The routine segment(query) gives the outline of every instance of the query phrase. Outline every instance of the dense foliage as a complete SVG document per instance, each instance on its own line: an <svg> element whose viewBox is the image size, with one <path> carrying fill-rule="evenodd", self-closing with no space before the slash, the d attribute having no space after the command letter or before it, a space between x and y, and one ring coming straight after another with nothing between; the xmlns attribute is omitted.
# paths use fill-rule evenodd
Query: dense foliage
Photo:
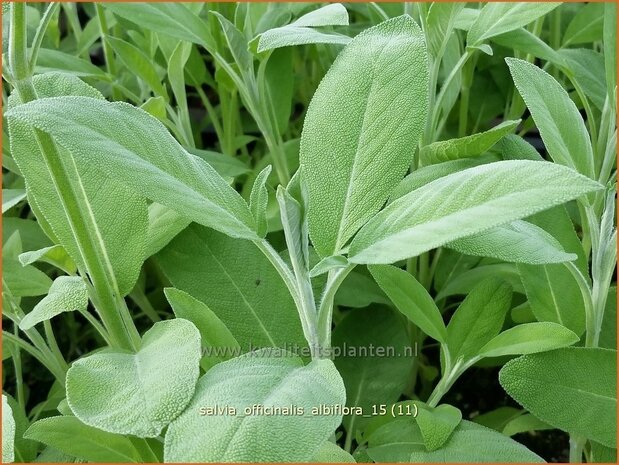
<svg viewBox="0 0 619 465"><path fill-rule="evenodd" d="M365 3L343 4L282 3L3 3L3 53L2 462L304 462L463 462L616 461L616 4L607 3Z"/></svg>

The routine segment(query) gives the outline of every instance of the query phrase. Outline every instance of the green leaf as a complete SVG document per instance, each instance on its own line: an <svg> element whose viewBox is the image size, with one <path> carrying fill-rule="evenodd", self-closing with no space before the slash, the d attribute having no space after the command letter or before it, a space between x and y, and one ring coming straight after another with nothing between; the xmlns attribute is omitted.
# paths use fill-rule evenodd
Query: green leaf
<svg viewBox="0 0 619 465"><path fill-rule="evenodd" d="M53 281L44 273L33 266L23 266L19 263L18 258L22 250L20 231L15 231L3 245L2 253L3 287L6 285L13 297L37 296L47 293Z"/></svg>
<svg viewBox="0 0 619 465"><path fill-rule="evenodd" d="M356 463L355 458L347 452L331 441L326 441L320 448L310 461L310 462L321 463Z"/></svg>
<svg viewBox="0 0 619 465"><path fill-rule="evenodd" d="M112 47L114 51L130 72L144 81L152 90L155 94L164 97L167 101L167 92L163 84L153 61L136 46L121 39L105 35L105 39Z"/></svg>
<svg viewBox="0 0 619 465"><path fill-rule="evenodd" d="M183 290L207 305L225 324L244 350L259 347L281 347L287 344L297 344L301 347L305 346L300 320L293 300L279 275L268 260L252 242L232 239L214 231L192 224L175 238L157 257L164 272L174 287Z"/></svg>
<svg viewBox="0 0 619 465"><path fill-rule="evenodd" d="M2 213L4 213L10 209L18 204L26 198L26 193L25 189L2 189Z"/></svg>
<svg viewBox="0 0 619 465"><path fill-rule="evenodd" d="M394 201L367 223L355 237L350 247L350 261L356 263L369 263L384 264L415 256L449 242L525 217L599 189L600 185L569 169L552 163L520 160L512 160L486 164L471 168L443 177L409 193Z"/></svg>
<svg viewBox="0 0 619 465"><path fill-rule="evenodd" d="M561 4L559 3L542 3L532 4L520 2L518 3L488 3L481 9L478 16L471 26L467 36L467 46L475 46L479 45L488 39L495 36L524 26L545 15Z"/></svg>
<svg viewBox="0 0 619 465"><path fill-rule="evenodd" d="M419 428L412 420L399 420L382 427L371 436L368 451L369 456L376 462L416 462L427 463L438 462L443 463L466 462L478 463L483 462L517 462L521 463L544 462L541 458L517 442L497 432L468 421L462 421L442 448L431 452L426 451Z"/></svg>
<svg viewBox="0 0 619 465"><path fill-rule="evenodd" d="M178 39L202 45L208 48L214 43L207 24L194 12L189 8L188 4L178 3L123 3L113 4L109 3L103 6L115 14L132 22L144 28L163 33Z"/></svg>
<svg viewBox="0 0 619 465"><path fill-rule="evenodd" d="M431 54L436 58L440 58L452 34L455 24L456 19L463 9L465 5L464 3L450 2L433 2L428 9L426 20L426 39L428 44L428 48Z"/></svg>
<svg viewBox="0 0 619 465"><path fill-rule="evenodd" d="M165 462L255 462L308 461L314 456L340 423L341 415L312 415L311 410L322 405L332 406L345 403L344 385L340 376L330 360L315 360L305 366L299 358L286 356L268 349L259 352L242 356L219 364L207 372L199 381L193 401L184 413L170 425L165 437ZM287 414L272 415L244 413L246 408L251 409L257 405L266 408L303 408L305 414ZM199 412L206 407L234 408L237 413L211 414Z"/></svg>
<svg viewBox="0 0 619 465"><path fill-rule="evenodd" d="M502 263L486 265L481 264L471 269L466 270L455 276L443 286L435 298L436 302L440 300L453 295L464 295L469 293L479 282L492 277L501 279L510 284L514 292L524 294L525 292L521 282L517 267L514 264ZM468 256L461 255L463 258ZM468 266L473 266L475 262L472 264Z"/></svg>
<svg viewBox="0 0 619 465"><path fill-rule="evenodd" d="M538 226L521 220L517 220L511 223L493 228L479 234L469 236L447 244L446 246L467 255L491 257L510 262L536 264L560 263L574 260L578 257L572 253L565 252L561 244L548 233Z"/></svg>
<svg viewBox="0 0 619 465"><path fill-rule="evenodd" d="M559 324L547 322L521 324L509 329L496 336L482 347L479 352L479 357L497 357L507 355L515 355L528 354L547 351L572 345L579 341L579 337L573 332Z"/></svg>
<svg viewBox="0 0 619 465"><path fill-rule="evenodd" d="M617 463L617 450L612 448L607 447L595 442L596 441L591 441L591 454L590 461L593 463Z"/></svg>
<svg viewBox="0 0 619 465"><path fill-rule="evenodd" d="M573 75L573 79L581 86L586 97L601 111L603 110L607 92L607 88L605 76L605 64L603 55L593 50L585 49L564 49L559 52L564 59L567 67Z"/></svg>
<svg viewBox="0 0 619 465"><path fill-rule="evenodd" d="M220 24L227 47L230 52L242 75L251 72L253 68L253 58L249 51L247 42L243 34L238 30L234 24L218 12L212 11L211 13L216 17Z"/></svg>
<svg viewBox="0 0 619 465"><path fill-rule="evenodd" d="M506 283L498 279L489 278L475 286L460 305L452 317L447 327L447 344L453 361L460 359L465 362L478 356L481 348L500 333L506 314L510 307L512 296L511 287Z"/></svg>
<svg viewBox="0 0 619 465"><path fill-rule="evenodd" d="M309 275L313 278L319 276L328 272L329 271L345 267L349 264L347 258L341 255L333 255L335 256L325 257L311 269Z"/></svg>
<svg viewBox="0 0 619 465"><path fill-rule="evenodd" d="M26 431L25 436L29 439L35 440L69 455L87 461L105 463L115 462L124 463L138 463L144 461L129 438L117 434L113 434L84 424L77 418L72 416L58 416L40 420L36 422Z"/></svg>
<svg viewBox="0 0 619 465"><path fill-rule="evenodd" d="M60 243L81 270L87 270L85 263L92 259L100 261L106 268L111 285L118 288L119 295L125 295L134 287L143 261L147 221L147 207L144 199L127 189L119 178L104 176L90 164L59 147L58 153L71 181L71 186L62 186L65 190L70 188L80 200L80 210L85 215L90 215L94 229L88 228L87 222L79 225L90 240L90 246L95 249L96 257L89 257L81 240L76 237L74 221L66 207L66 195L51 182L48 167L28 121L9 117L9 130L11 141L12 153L24 176L32 207L39 221L49 224L56 242ZM74 76L53 73L33 77L33 84L40 99L30 103L57 102L61 95L81 95L89 97L67 97L105 104L100 93ZM20 105L19 97L14 92L9 99L9 111L19 111L30 104ZM106 144L105 148L93 149L90 155L100 161L109 148ZM70 126L67 119L69 115L61 111L60 124L66 128ZM75 140L85 140L86 136L75 136L80 133L70 131L69 137ZM87 107L70 111L82 113L86 118L90 118ZM109 208L113 204L123 208ZM95 119L93 125L102 123Z"/></svg>
<svg viewBox="0 0 619 465"><path fill-rule="evenodd" d="M63 247L59 245L56 245L32 251L21 253L18 258L20 263L24 266L29 265L38 261L48 263L64 271L69 274L75 274L76 270L76 265Z"/></svg>
<svg viewBox="0 0 619 465"><path fill-rule="evenodd" d="M401 313L424 332L441 343L445 343L447 339L447 332L440 312L427 290L408 272L393 266L369 266L369 270L376 281Z"/></svg>
<svg viewBox="0 0 619 465"><path fill-rule="evenodd" d="M343 378L346 389L346 405L352 407L361 407L365 413L370 412L373 405L394 403L401 395L409 380L413 362L412 352L401 316L390 309L379 305L352 311L334 329L332 344L335 364ZM353 434L369 419L353 414L344 418L344 425L348 434ZM374 347L377 351L369 352L368 347Z"/></svg>
<svg viewBox="0 0 619 465"><path fill-rule="evenodd" d="M601 347L613 349L617 347L617 286L611 286L609 290L603 317L599 339L599 346Z"/></svg>
<svg viewBox="0 0 619 465"><path fill-rule="evenodd" d="M40 49L35 70L38 74L61 71L61 72L71 74L77 77L94 77L103 80L109 79L103 70L94 65L89 61L83 59L63 52L58 50L54 50L42 48Z"/></svg>
<svg viewBox="0 0 619 465"><path fill-rule="evenodd" d="M462 414L459 409L447 404L443 404L432 409L424 407L419 408L417 417L415 418L422 436L425 446L428 451L433 451L439 449L449 438L462 419Z"/></svg>
<svg viewBox="0 0 619 465"><path fill-rule="evenodd" d="M562 46L565 47L572 45L589 43L601 40L603 35L604 11L605 7L603 3L590 3L582 6L578 12L569 23L565 31L562 41Z"/></svg>
<svg viewBox="0 0 619 465"><path fill-rule="evenodd" d="M562 56L545 42L537 36L524 28L521 28L493 37L492 42L511 49L524 52L555 64L561 65L565 62Z"/></svg>
<svg viewBox="0 0 619 465"><path fill-rule="evenodd" d="M6 395L2 394L2 463L12 463L15 458L15 422L12 410L8 402Z"/></svg>
<svg viewBox="0 0 619 465"><path fill-rule="evenodd" d="M513 58L505 58L517 89L523 98L539 130L547 151L555 162L568 166L587 176L593 178L594 174L592 149L587 130L575 104L569 97L566 91L552 76L531 63Z"/></svg>
<svg viewBox="0 0 619 465"><path fill-rule="evenodd" d="M480 133L471 135L461 138L435 142L429 145L422 147L420 154L421 162L425 165L434 164L457 159L475 157L482 154L487 151L506 135L514 131L520 122L520 120L505 121L487 131Z"/></svg>
<svg viewBox="0 0 619 465"><path fill-rule="evenodd" d="M389 305L390 301L381 289L373 279L359 272L352 271L348 275L336 293L335 303L340 306L356 308L362 308L374 303Z"/></svg>
<svg viewBox="0 0 619 465"><path fill-rule="evenodd" d="M347 9L340 3L332 3L312 11L300 17L290 24L301 27L308 27L331 26L340 25L345 26L349 24L349 19Z"/></svg>
<svg viewBox="0 0 619 465"><path fill-rule="evenodd" d="M82 277L60 276L55 279L50 288L48 295L43 298L22 320L19 324L20 329L24 331L29 329L41 322L49 320L55 316L65 312L81 310L86 310L88 303L88 291L85 283Z"/></svg>
<svg viewBox="0 0 619 465"><path fill-rule="evenodd" d="M240 353L240 347L238 343L226 326L207 305L194 298L185 292L174 288L165 288L164 293L173 310L176 317L188 320L195 325L201 334L202 347L207 347L213 349L211 357L206 353L202 360L201 364L203 368L207 369L222 361L232 358L235 352Z"/></svg>
<svg viewBox="0 0 619 465"><path fill-rule="evenodd" d="M237 158L217 152L206 150L202 150L193 148L189 148L188 151L193 154L201 158L209 164L223 177L228 177L233 178L251 171L247 165Z"/></svg>
<svg viewBox="0 0 619 465"><path fill-rule="evenodd" d="M192 323L182 318L155 323L143 337L141 347L136 354L108 351L88 356L75 361L67 373L67 400L71 409L80 420L86 424L111 433L130 434L140 437L154 437L185 409L192 397L199 374L200 346L200 333Z"/></svg>
<svg viewBox="0 0 619 465"><path fill-rule="evenodd" d="M268 228L267 215L268 193L266 183L272 169L272 165L267 165L256 177L251 190L249 208L255 220L257 233L260 237L264 237L266 235Z"/></svg>
<svg viewBox="0 0 619 465"><path fill-rule="evenodd" d="M269 102L270 108L270 113L279 134L284 135L288 128L289 122L293 107L294 77L294 61L293 49L289 48L284 48L273 51L269 56L264 73L264 88L268 95L264 97Z"/></svg>
<svg viewBox="0 0 619 465"><path fill-rule="evenodd" d="M523 159L537 161L543 161L543 158L531 144L521 137L513 134L509 134L500 141L502 155L505 160L516 160Z"/></svg>
<svg viewBox="0 0 619 465"><path fill-rule="evenodd" d="M553 429L551 426L530 414L524 414L510 420L503 429L502 434L509 436L513 436L520 433L534 431Z"/></svg>
<svg viewBox="0 0 619 465"><path fill-rule="evenodd" d="M14 108L6 114L9 118L37 128L48 133L61 145L69 150L75 158L89 167L100 170L156 202L174 208L190 219L235 237L256 239L251 212L241 196L221 178L212 167L199 158L188 153L172 137L160 122L145 112L124 102L112 103L85 97L61 97L40 99Z"/></svg>
<svg viewBox="0 0 619 465"><path fill-rule="evenodd" d="M616 39L617 29L617 6L613 3L609 2L605 4L604 19L603 34L604 54L606 74L607 90L610 100L612 109L616 107L616 102L612 97L614 94L617 82L616 71L617 65L616 61L617 49Z"/></svg>
<svg viewBox="0 0 619 465"><path fill-rule="evenodd" d="M410 17L402 16L390 20L362 32L342 51L320 84L310 104L305 118L301 142L300 160L309 194L309 208L308 215L310 236L317 251L323 257L338 253L355 232L382 207L395 183L401 179L412 160L412 154L424 127L427 113L427 90L428 82L427 55L422 32Z"/></svg>
<svg viewBox="0 0 619 465"><path fill-rule="evenodd" d="M149 257L155 254L165 247L169 242L189 225L191 221L175 210L160 204L154 202L149 205L148 212L149 219L148 223L147 242L145 256Z"/></svg>
<svg viewBox="0 0 619 465"><path fill-rule="evenodd" d="M555 427L576 435L590 439L609 447L616 447L617 370L616 365L617 352L613 350L593 348L565 348L552 351L523 356L509 362L500 370L499 377L500 383L510 396L537 417Z"/></svg>

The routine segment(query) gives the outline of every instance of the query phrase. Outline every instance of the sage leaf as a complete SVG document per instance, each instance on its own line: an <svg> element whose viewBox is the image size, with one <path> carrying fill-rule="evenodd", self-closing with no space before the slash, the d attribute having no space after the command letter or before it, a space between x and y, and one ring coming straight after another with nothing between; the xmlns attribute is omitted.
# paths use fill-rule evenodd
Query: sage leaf
<svg viewBox="0 0 619 465"><path fill-rule="evenodd" d="M2 189L2 213L4 213L10 209L17 205L26 198L26 191L23 189Z"/></svg>
<svg viewBox="0 0 619 465"><path fill-rule="evenodd" d="M15 422L12 410L8 402L6 395L2 394L2 463L12 463L15 458Z"/></svg>
<svg viewBox="0 0 619 465"><path fill-rule="evenodd" d="M355 459L347 452L331 441L326 441L320 448L311 461L317 463L356 463Z"/></svg>
<svg viewBox="0 0 619 465"><path fill-rule="evenodd" d="M489 278L475 286L460 305L452 317L447 327L447 345L453 360L461 360L465 362L478 356L480 349L500 332L507 312L510 308L512 293L510 286L506 283L498 279Z"/></svg>
<svg viewBox="0 0 619 465"><path fill-rule="evenodd" d="M508 422L503 429L502 433L508 436L513 436L520 433L553 429L551 426L530 414L523 414L525 415L520 415Z"/></svg>
<svg viewBox="0 0 619 465"><path fill-rule="evenodd" d="M568 166L583 174L592 178L594 175L592 146L584 122L575 105L561 85L550 75L536 66L528 62L513 58L506 59L516 87L526 103L537 126L549 154L555 162Z"/></svg>
<svg viewBox="0 0 619 465"><path fill-rule="evenodd" d="M604 12L605 7L604 4L591 3L582 5L580 9L568 24L562 39L562 46L566 47L573 45L594 42L602 39L603 34Z"/></svg>
<svg viewBox="0 0 619 465"><path fill-rule="evenodd" d="M26 438L37 441L71 456L87 461L106 463L112 462L127 463L138 463L143 460L129 438L120 435L107 432L84 424L78 418L71 416L57 416L39 420L31 425L25 434Z"/></svg>
<svg viewBox="0 0 619 465"><path fill-rule="evenodd" d="M428 44L428 48L433 57L440 59L455 26L456 19L463 9L465 5L464 3L450 2L433 2L428 9L426 20L426 39Z"/></svg>
<svg viewBox="0 0 619 465"><path fill-rule="evenodd" d="M513 121L505 121L487 131L457 139L453 139L435 142L422 148L420 152L420 157L421 161L424 165L437 163L464 158L474 157L482 154L487 151L497 143L501 138L510 133L518 126L520 120Z"/></svg>
<svg viewBox="0 0 619 465"><path fill-rule="evenodd" d="M156 257L173 286L188 293L207 305L224 323L245 351L261 347L280 347L297 344L300 348L306 346L298 314L291 296L280 277L270 262L253 243L230 238L224 235L197 225L192 225L180 234L164 249Z"/></svg>
<svg viewBox="0 0 619 465"><path fill-rule="evenodd" d="M468 255L492 257L506 261L518 263L539 264L559 263L576 260L577 255L565 252L561 244L548 233L538 226L521 220L517 220L506 225L496 227L475 235L466 237L446 244L447 247Z"/></svg>
<svg viewBox="0 0 619 465"><path fill-rule="evenodd" d="M383 266L375 265L369 267L371 274L399 311L424 332L441 343L445 343L447 339L447 331L440 312L427 290L408 272L393 266Z"/></svg>
<svg viewBox="0 0 619 465"><path fill-rule="evenodd" d="M501 384L508 394L538 418L554 426L570 433L596 441L608 447L616 448L616 390L617 384L616 351L596 348L564 348L557 350L522 356L507 363L500 371L499 378Z"/></svg>
<svg viewBox="0 0 619 465"><path fill-rule="evenodd" d="M393 185L403 176L412 159L412 154L424 127L427 111L427 93L428 79L426 50L422 32L411 18L402 16L384 22L361 33L342 51L321 82L311 102L305 119L301 141L300 160L309 195L308 219L310 236L317 251L322 257L336 254L359 228L379 210L389 195Z"/></svg>
<svg viewBox="0 0 619 465"><path fill-rule="evenodd" d="M449 438L462 419L462 413L457 408L447 404L443 404L431 409L423 406L418 409L418 414L415 418L422 436L426 449L431 452L440 448Z"/></svg>
<svg viewBox="0 0 619 465"><path fill-rule="evenodd" d="M538 322L532 323L521 324L500 333L483 346L479 352L479 357L497 357L507 355L517 355L528 354L547 351L572 345L579 341L579 337L575 333L564 327L558 324L549 322Z"/></svg>
<svg viewBox="0 0 619 465"><path fill-rule="evenodd" d="M476 19L470 27L467 37L467 46L478 46L486 40L494 36L522 27L534 21L538 18L545 15L560 5L560 3L547 3L531 4L524 2L516 2L512 3L489 3L484 5Z"/></svg>
<svg viewBox="0 0 619 465"><path fill-rule="evenodd" d="M147 242L145 256L149 257L155 254L165 247L168 243L189 225L191 221L175 210L160 204L154 202L149 205L148 212L148 223Z"/></svg>
<svg viewBox="0 0 619 465"><path fill-rule="evenodd" d="M207 347L214 350L211 351L212 355L205 354L201 362L201 366L206 370L220 362L232 358L235 352L240 350L239 344L225 325L207 305L194 298L185 292L174 288L165 288L164 292L173 310L176 317L187 320L194 324L200 333L202 343L202 347Z"/></svg>
<svg viewBox="0 0 619 465"><path fill-rule="evenodd" d="M331 406L345 404L344 386L340 376L330 360L315 360L304 366L301 359L264 349L259 352L245 355L219 364L211 369L199 380L194 398L184 413L171 424L165 436L165 462L245 462L249 461L278 462L289 460L298 462L311 460L342 420L340 414L312 415L311 410L322 405ZM248 414L245 409L251 411L252 407L302 409L305 413L272 415ZM210 414L200 414L200 408L235 408L236 413ZM265 430L275 434L264 435Z"/></svg>
<svg viewBox="0 0 619 465"><path fill-rule="evenodd" d="M345 256L339 255L333 255L335 256L325 257L311 269L309 275L313 278L321 275L333 270L346 267L348 265L348 261Z"/></svg>
<svg viewBox="0 0 619 465"><path fill-rule="evenodd" d="M366 224L352 241L349 254L351 263L387 264L402 259L415 256L444 244L527 216L599 189L600 185L567 168L550 163L519 160L511 160L486 164L467 169L438 179L395 200Z"/></svg>
<svg viewBox="0 0 619 465"><path fill-rule="evenodd" d="M266 235L268 229L267 214L268 192L266 185L267 180L272 168L270 164L257 175L251 190L249 206L255 222L258 236L263 237Z"/></svg>
<svg viewBox="0 0 619 465"><path fill-rule="evenodd" d="M573 79L577 81L586 96L596 108L602 112L607 93L607 88L605 74L605 63L603 54L587 49L566 49L559 52L564 59L567 67L573 75Z"/></svg>
<svg viewBox="0 0 619 465"><path fill-rule="evenodd" d="M75 361L67 373L67 400L71 409L80 420L90 426L112 433L129 434L141 437L156 437L175 418L183 411L193 396L199 374L200 346L200 333L192 323L182 318L155 323L143 337L141 347L136 354L110 351L88 356Z"/></svg>
<svg viewBox="0 0 619 465"><path fill-rule="evenodd" d="M18 258L20 263L24 266L29 265L38 261L48 263L64 271L69 274L75 274L76 270L76 266L72 259L68 255L65 249L59 245L55 245L36 250L21 253Z"/></svg>
<svg viewBox="0 0 619 465"><path fill-rule="evenodd" d="M177 210L190 219L235 237L255 239L253 219L247 205L237 192L228 185L212 167L199 158L188 153L175 141L160 122L143 111L123 102L112 103L87 97L61 97L40 99L14 108L6 115L48 133L61 145L88 166L103 171L109 176L124 183L152 200Z"/></svg>
<svg viewBox="0 0 619 465"><path fill-rule="evenodd" d="M88 303L88 291L85 283L83 279L79 277L59 276L52 284L47 295L25 316L19 324L20 329L27 330L39 323L48 320L61 313L71 311L86 310Z"/></svg>

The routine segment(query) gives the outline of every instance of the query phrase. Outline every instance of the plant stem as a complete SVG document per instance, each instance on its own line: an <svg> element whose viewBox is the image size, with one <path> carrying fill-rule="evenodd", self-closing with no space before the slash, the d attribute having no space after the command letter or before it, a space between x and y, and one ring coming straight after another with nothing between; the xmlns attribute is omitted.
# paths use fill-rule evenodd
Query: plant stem
<svg viewBox="0 0 619 465"><path fill-rule="evenodd" d="M30 72L33 74L40 48L48 26L52 18L58 9L60 3L50 3L43 16L38 27L31 46L29 64Z"/></svg>
<svg viewBox="0 0 619 465"><path fill-rule="evenodd" d="M581 438L573 436L570 436L569 463L582 463L582 457L585 440Z"/></svg>
<svg viewBox="0 0 619 465"><path fill-rule="evenodd" d="M329 271L324 293L319 306L318 315L318 326L319 340L321 348L327 350L331 348L331 332L333 308L334 297L342 283L355 266L353 263L344 268Z"/></svg>

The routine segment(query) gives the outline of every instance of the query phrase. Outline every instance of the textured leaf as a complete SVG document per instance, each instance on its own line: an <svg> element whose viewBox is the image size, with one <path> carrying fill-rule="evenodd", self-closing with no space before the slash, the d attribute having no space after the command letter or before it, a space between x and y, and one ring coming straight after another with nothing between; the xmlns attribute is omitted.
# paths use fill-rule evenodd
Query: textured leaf
<svg viewBox="0 0 619 465"><path fill-rule="evenodd" d="M350 312L337 326L333 334L333 348L335 357L335 364L342 376L346 387L347 399L346 405L353 407L362 407L366 413L376 404L388 404L397 401L406 386L410 376L413 360L406 332L400 316L386 307L375 306ZM355 415L351 415L344 418L344 425L350 435L368 419ZM377 351L373 353L367 351L370 346L384 349L383 356ZM391 347L391 353L385 352Z"/></svg>
<svg viewBox="0 0 619 465"><path fill-rule="evenodd" d="M268 228L267 217L267 213L268 193L266 185L267 179L271 171L271 166L270 164L257 175L251 190L250 199L250 209L256 224L257 234L261 237L265 236Z"/></svg>
<svg viewBox="0 0 619 465"><path fill-rule="evenodd" d="M274 353L269 349L263 349L260 353L248 354L219 364L207 372L199 381L193 401L184 413L170 425L165 437L165 462L255 462L308 461L314 456L340 423L342 415L311 415L311 409L323 405L331 406L345 403L344 385L331 360L316 360L305 366L299 358ZM272 415L244 414L244 410L257 405L267 408L304 408L304 415L286 414ZM200 408L217 407L236 408L236 414L200 414Z"/></svg>
<svg viewBox="0 0 619 465"><path fill-rule="evenodd" d="M512 160L486 164L471 168L443 177L409 193L391 203L364 226L354 239L350 247L350 261L356 263L391 263L404 258L415 256L444 244L527 216L599 189L600 185L568 169L551 163L520 160Z"/></svg>
<svg viewBox="0 0 619 465"><path fill-rule="evenodd" d="M547 351L572 345L579 341L579 337L573 332L559 324L547 322L540 322L538 323L530 323L518 325L503 332L493 338L480 349L479 354L482 357L497 357L507 355L515 355L528 354Z"/></svg>
<svg viewBox="0 0 619 465"><path fill-rule="evenodd" d="M510 133L518 126L520 120L513 121L505 121L487 131L457 139L453 139L435 142L422 148L420 154L421 160L424 165L437 163L464 158L474 157L482 154L487 151L498 142L501 138Z"/></svg>
<svg viewBox="0 0 619 465"><path fill-rule="evenodd" d="M68 73L78 77L94 77L107 80L108 79L104 71L90 62L81 58L56 50L41 48L38 55L35 71L39 74L60 71L64 73Z"/></svg>
<svg viewBox="0 0 619 465"><path fill-rule="evenodd" d="M15 231L3 245L2 254L2 271L3 285L6 285L13 297L37 296L47 293L53 281L43 272L33 266L24 266L17 260L22 250L20 231Z"/></svg>
<svg viewBox="0 0 619 465"><path fill-rule="evenodd" d="M169 242L189 225L191 221L175 210L160 204L152 202L149 206L148 210L149 222L147 236L147 242L145 256L149 257L155 254L165 247Z"/></svg>
<svg viewBox="0 0 619 465"><path fill-rule="evenodd" d="M2 463L12 463L15 458L15 422L12 410L8 402L6 395L2 394Z"/></svg>
<svg viewBox="0 0 619 465"><path fill-rule="evenodd" d="M560 3L542 3L532 4L524 2L512 3L487 3L480 11L478 16L471 26L467 36L467 46L474 46L480 45L484 41L494 36L519 28L528 24L551 11L560 5Z"/></svg>
<svg viewBox="0 0 619 465"><path fill-rule="evenodd" d="M521 137L513 134L509 134L503 138L500 142L502 155L505 160L514 160L523 159L537 161L542 161L543 159L536 149L531 144Z"/></svg>
<svg viewBox="0 0 619 465"><path fill-rule="evenodd" d="M58 143L68 149L72 155L88 166L93 167L124 183L152 200L177 210L190 219L235 237L255 239L253 219L247 205L236 191L230 187L212 167L199 158L188 153L175 141L160 122L143 111L123 102L112 103L85 97L62 97L41 99L16 107L6 114L11 118L30 125L50 134Z"/></svg>
<svg viewBox="0 0 619 465"><path fill-rule="evenodd" d="M582 88L587 98L602 112L607 92L607 88L605 76L605 64L603 55L590 49L566 49L560 51L561 56L565 59L566 66L571 72L574 78Z"/></svg>
<svg viewBox="0 0 619 465"><path fill-rule="evenodd" d="M124 463L138 463L143 460L129 438L120 435L107 432L84 424L78 418L71 416L58 416L40 420L34 423L26 432L25 436L30 439L38 441L71 456L87 461L105 463L115 462Z"/></svg>
<svg viewBox="0 0 619 465"><path fill-rule="evenodd" d="M355 459L347 452L332 442L326 441L321 447L311 460L311 462L320 463L356 463Z"/></svg>
<svg viewBox="0 0 619 465"><path fill-rule="evenodd" d="M499 377L501 384L507 393L538 418L558 428L576 435L591 439L609 447L616 447L617 370L615 350L591 348L565 348L552 351L523 356L507 363L501 370Z"/></svg>
<svg viewBox="0 0 619 465"><path fill-rule="evenodd" d="M349 24L348 12L342 3L332 3L312 11L302 16L293 22L292 25L303 27L311 27L328 26L341 25L345 26Z"/></svg>
<svg viewBox="0 0 619 465"><path fill-rule="evenodd" d="M279 275L268 260L253 243L232 239L214 231L192 224L174 239L157 257L165 274L175 287L188 293L207 305L225 324L244 350L260 347L282 347L287 344L306 346L298 314L292 298Z"/></svg>
<svg viewBox="0 0 619 465"><path fill-rule="evenodd" d="M521 51L555 64L561 65L564 61L562 56L545 42L537 36L524 28L519 28L492 38L492 42L499 44L510 49Z"/></svg>
<svg viewBox="0 0 619 465"><path fill-rule="evenodd" d="M423 331L430 336L440 342L445 343L447 339L447 332L441 314L434 301L425 288L408 272L393 266L370 266L369 269L375 280L395 305L398 310Z"/></svg>
<svg viewBox="0 0 619 465"><path fill-rule="evenodd" d="M465 5L464 3L450 2L433 2L429 7L426 19L426 36L430 53L435 57L440 58L444 49L447 45L447 43L450 38L454 28L456 19L461 12Z"/></svg>
<svg viewBox="0 0 619 465"><path fill-rule="evenodd" d="M525 221L518 220L511 223L493 228L479 234L469 236L447 244L446 246L467 255L491 257L510 262L534 264L560 263L574 260L578 257L574 254L565 252L559 242L541 228Z"/></svg>
<svg viewBox="0 0 619 465"><path fill-rule="evenodd" d="M583 5L568 25L565 31L562 41L563 48L572 45L594 42L602 39L603 32L604 12L604 3L591 3Z"/></svg>
<svg viewBox="0 0 619 465"><path fill-rule="evenodd" d="M140 437L154 437L185 409L192 397L199 374L200 346L200 334L193 324L182 318L155 323L143 337L141 347L137 353L109 352L98 353L75 361L67 373L67 400L71 409L80 420L90 426L113 433L134 435Z"/></svg>
<svg viewBox="0 0 619 465"><path fill-rule="evenodd" d="M60 149L58 153L73 183L71 187L81 196L83 213L92 215L96 230L87 231L97 251L97 258L110 272L110 276L121 295L126 295L136 282L142 264L147 223L147 207L144 199L126 189L118 179L106 176L79 158L75 158L65 150ZM48 222L57 240L81 269L86 269L83 246L77 241L73 227L64 206L63 197L50 180L50 174L37 142L27 121L9 118L9 131L11 139L12 153L24 176L32 207L40 222ZM89 101L103 103L101 94L77 78L67 75L54 73L34 77L33 82L38 96L43 98L30 104L53 100L49 98L64 95L80 95L88 97L65 97L70 98L84 98ZM13 93L9 99L9 108L18 111L28 105L21 105L17 94ZM62 113L62 126L67 125L67 114ZM100 160L100 152L95 150L91 155ZM71 138L81 140L83 136L77 137L72 133ZM80 111L88 117L83 107Z"/></svg>
<svg viewBox="0 0 619 465"><path fill-rule="evenodd" d="M348 264L348 260L344 256L340 255L336 255L334 256L326 257L314 266L310 271L310 277L316 277L326 273L329 271L337 269L346 267Z"/></svg>
<svg viewBox="0 0 619 465"><path fill-rule="evenodd" d="M506 314L510 307L512 295L510 286L501 280L491 278L481 282L471 291L460 305L452 317L447 328L447 344L453 361L460 359L466 361L475 358L484 345L498 335L502 327Z"/></svg>
<svg viewBox="0 0 619 465"><path fill-rule="evenodd" d="M177 318L185 319L193 323L199 331L201 336L202 346L214 349L212 357L206 354L201 363L204 368L210 367L220 362L233 357L234 351L240 349L239 344L222 321L209 309L207 305L194 298L185 292L174 288L165 288L164 292ZM230 352L223 352L228 349Z"/></svg>
<svg viewBox="0 0 619 465"><path fill-rule="evenodd" d="M593 153L587 130L576 106L561 85L550 75L531 63L513 58L506 59L517 89L522 96L539 130L547 151L555 162L568 166L589 177L593 177Z"/></svg>
<svg viewBox="0 0 619 465"><path fill-rule="evenodd" d="M250 168L237 158L236 158L220 153L208 150L201 150L193 148L187 150L201 158L213 167L221 176L233 178L249 172Z"/></svg>
<svg viewBox="0 0 619 465"><path fill-rule="evenodd" d="M403 16L382 23L359 34L340 54L320 84L311 102L305 119L301 143L300 160L309 194L309 231L315 248L322 257L336 254L357 230L380 209L394 185L404 174L411 161L413 152L425 123L427 111L427 94L428 76L426 51L422 32L411 18Z"/></svg>
<svg viewBox="0 0 619 465"><path fill-rule="evenodd" d="M368 452L371 458L377 462L401 462L442 463L469 462L474 463L495 462L516 462L521 463L544 462L541 458L522 445L500 433L468 421L462 421L442 448L431 452L426 451L419 429L413 421L400 420L391 423L376 431L371 437Z"/></svg>
<svg viewBox="0 0 619 465"><path fill-rule="evenodd" d="M617 5L613 3L609 2L605 4L603 35L605 67L606 71L607 92L610 97L611 107L616 108L616 103L612 96L616 86L617 80L616 73L617 75L617 46L616 42L617 26Z"/></svg>
<svg viewBox="0 0 619 465"><path fill-rule="evenodd" d="M18 258L20 263L24 266L29 265L38 261L48 263L70 274L75 274L76 270L76 266L72 259L68 255L65 249L61 245L56 245L32 251L21 253Z"/></svg>
<svg viewBox="0 0 619 465"><path fill-rule="evenodd" d="M88 291L85 283L83 279L79 277L60 276L55 279L50 288L48 295L41 300L22 320L19 324L20 329L26 330L41 322L46 321L63 312L82 310L86 310L88 303Z"/></svg>
<svg viewBox="0 0 619 465"><path fill-rule="evenodd" d="M433 451L439 449L448 440L452 433L462 420L462 414L459 409L447 404L437 406L433 409L425 408L419 408L417 417L415 418L422 436L425 446L428 451Z"/></svg>
<svg viewBox="0 0 619 465"><path fill-rule="evenodd" d="M520 415L508 422L503 429L502 433L508 436L513 436L520 433L534 431L553 429L551 426L530 414L523 414L525 415Z"/></svg>
<svg viewBox="0 0 619 465"><path fill-rule="evenodd" d="M26 191L23 189L2 189L2 213L4 213L21 202L23 200L26 198Z"/></svg>

